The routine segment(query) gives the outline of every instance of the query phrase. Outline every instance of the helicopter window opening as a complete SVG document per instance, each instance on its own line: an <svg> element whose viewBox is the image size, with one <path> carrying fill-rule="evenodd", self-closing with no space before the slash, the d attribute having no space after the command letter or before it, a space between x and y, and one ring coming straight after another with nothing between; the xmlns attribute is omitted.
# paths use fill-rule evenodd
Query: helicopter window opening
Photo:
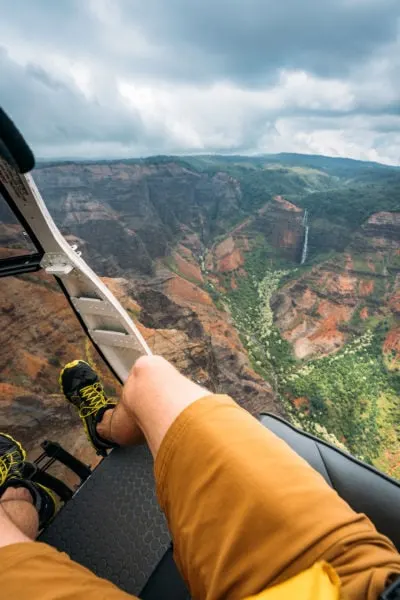
<svg viewBox="0 0 400 600"><path fill-rule="evenodd" d="M16 257L33 255L38 251L29 236L23 227L9 207L0 191L0 261Z"/></svg>
<svg viewBox="0 0 400 600"><path fill-rule="evenodd" d="M1 301L0 312L0 431L11 434L27 448L29 460L35 460L42 452L41 443L47 439L61 444L65 449L85 463L94 467L99 460L86 438L81 422L75 409L69 405L60 392L58 378L60 371L65 364L76 359L82 359L90 363L99 374L108 397L118 398L120 394L120 385L106 366L82 329L70 305L53 277L42 271L0 279ZM69 470L56 461L48 471L73 488L78 482L78 478Z"/></svg>

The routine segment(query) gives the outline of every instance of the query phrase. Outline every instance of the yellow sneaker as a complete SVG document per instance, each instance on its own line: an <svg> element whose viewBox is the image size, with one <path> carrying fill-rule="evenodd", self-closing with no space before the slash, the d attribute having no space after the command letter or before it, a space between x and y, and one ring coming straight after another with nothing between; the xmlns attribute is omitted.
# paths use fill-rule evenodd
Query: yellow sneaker
<svg viewBox="0 0 400 600"><path fill-rule="evenodd" d="M116 403L107 398L102 385L97 374L87 362L80 360L75 360L64 367L60 374L59 381L62 392L68 401L76 407L83 424L88 439L99 455L106 456L107 450L116 446L116 444L102 438L98 435L96 427L101 420L106 411L115 408Z"/></svg>

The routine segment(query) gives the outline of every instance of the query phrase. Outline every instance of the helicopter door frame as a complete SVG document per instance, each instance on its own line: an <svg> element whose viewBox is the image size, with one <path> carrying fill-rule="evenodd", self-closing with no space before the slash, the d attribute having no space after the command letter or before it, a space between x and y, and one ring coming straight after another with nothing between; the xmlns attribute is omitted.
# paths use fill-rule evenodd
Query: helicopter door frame
<svg viewBox="0 0 400 600"><path fill-rule="evenodd" d="M31 238L38 251L37 254L20 257L12 269L12 261L7 260L3 268L3 275L13 275L43 268L48 274L53 275L67 298L84 331L106 363L120 381L124 383L134 362L140 355L152 355L151 351L136 325L112 293L82 258L76 246L71 247L56 226L31 175L20 173L0 156L0 191L13 212Z"/></svg>

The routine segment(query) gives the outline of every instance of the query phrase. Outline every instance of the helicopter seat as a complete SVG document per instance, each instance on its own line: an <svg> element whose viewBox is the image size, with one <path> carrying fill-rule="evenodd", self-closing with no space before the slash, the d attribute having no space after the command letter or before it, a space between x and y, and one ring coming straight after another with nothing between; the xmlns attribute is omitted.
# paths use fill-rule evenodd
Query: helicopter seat
<svg viewBox="0 0 400 600"><path fill-rule="evenodd" d="M363 462L327 443L294 427L284 420L271 414L263 414L260 419L261 423L286 442L316 470L323 476L329 485L335 489L338 493L356 512L366 514L380 532L390 538L400 552L400 484L395 480Z"/></svg>

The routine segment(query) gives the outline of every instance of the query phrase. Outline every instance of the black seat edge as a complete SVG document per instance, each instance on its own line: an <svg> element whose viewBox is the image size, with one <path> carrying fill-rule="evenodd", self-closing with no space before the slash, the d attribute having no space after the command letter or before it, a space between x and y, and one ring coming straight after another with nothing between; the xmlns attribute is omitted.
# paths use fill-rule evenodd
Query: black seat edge
<svg viewBox="0 0 400 600"><path fill-rule="evenodd" d="M263 418L266 417L282 423L295 432L317 443L318 445L326 447L341 455L355 464L368 470L398 487L400 492L400 482L372 466L358 459L349 453L344 451L330 443L304 431L298 428L279 416L269 413L260 413L260 420L264 425ZM323 460L322 455L321 458Z"/></svg>
<svg viewBox="0 0 400 600"><path fill-rule="evenodd" d="M283 440L299 455L321 474L330 486L352 507L355 512L365 514L374 524L379 532L387 536L400 551L400 512L398 508L400 504L400 483L391 477L325 441L321 440L313 435L304 432L281 418L269 413L260 416L260 423Z"/></svg>

